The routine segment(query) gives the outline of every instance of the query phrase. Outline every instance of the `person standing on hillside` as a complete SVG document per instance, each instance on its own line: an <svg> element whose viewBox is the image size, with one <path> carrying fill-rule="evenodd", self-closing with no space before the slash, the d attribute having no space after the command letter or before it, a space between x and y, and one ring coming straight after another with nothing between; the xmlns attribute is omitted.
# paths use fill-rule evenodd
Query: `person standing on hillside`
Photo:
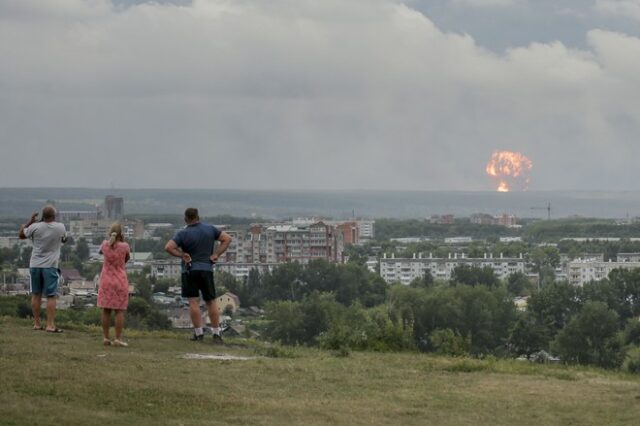
<svg viewBox="0 0 640 426"><path fill-rule="evenodd" d="M198 210L194 208L186 208L184 216L186 226L175 234L173 238L167 242L165 249L171 256L182 258L182 297L188 298L191 321L194 327L193 341L202 341L204 337L202 318L200 310L200 293L205 302L211 323L211 330L214 343L222 343L219 317L219 313L214 300L216 296L213 275L213 266L227 249L233 239L225 232L220 230L214 226L200 222ZM216 240L221 243L216 247Z"/></svg>
<svg viewBox="0 0 640 426"><path fill-rule="evenodd" d="M19 234L19 239L31 239L33 247L29 265L30 269L31 291L31 304L34 321L33 330L43 330L40 314L42 296L43 292L47 298L46 309L46 332L59 333L63 331L55 326L56 299L60 276L60 272L58 268L61 246L66 240L66 230L63 224L55 221L56 211L53 206L47 205L42 210L42 221L37 221L38 212L32 215L28 222L20 227Z"/></svg>
<svg viewBox="0 0 640 426"><path fill-rule="evenodd" d="M124 322L124 313L128 307L129 285L125 264L130 260L130 249L123 236L122 227L119 223L114 223L111 227L109 233L109 239L102 242L100 252L105 257L101 272L97 302L98 307L103 309L101 318L103 333L103 342L105 346L111 345L121 347L129 346L121 338ZM115 311L115 338L112 342L109 337L111 310Z"/></svg>

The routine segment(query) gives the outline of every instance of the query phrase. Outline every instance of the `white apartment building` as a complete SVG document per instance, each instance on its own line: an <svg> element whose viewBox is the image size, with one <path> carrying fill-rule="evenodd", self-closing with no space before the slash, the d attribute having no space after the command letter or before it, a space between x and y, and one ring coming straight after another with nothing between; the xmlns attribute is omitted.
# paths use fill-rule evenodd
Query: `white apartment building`
<svg viewBox="0 0 640 426"><path fill-rule="evenodd" d="M215 266L216 271L226 272L231 274L235 277L239 279L246 279L252 269L256 269L259 273L261 275L267 272L271 272L279 264L275 263L220 263Z"/></svg>
<svg viewBox="0 0 640 426"><path fill-rule="evenodd" d="M427 258L420 253L411 258L397 258L384 256L380 261L380 274L387 283L399 282L405 285L409 284L416 278L420 278L429 273L436 279L449 280L455 268L461 265L466 265L480 268L491 267L498 278L503 279L516 272L525 272L525 260L521 254L516 258L509 258L501 256L495 257L491 254L485 254L483 258L468 258L464 254L450 253L448 258L434 258L430 253Z"/></svg>
<svg viewBox="0 0 640 426"><path fill-rule="evenodd" d="M164 278L169 278L176 279L180 278L182 270L181 269L181 262L178 260L168 259L170 260L156 260L150 263L150 272L151 276L161 279Z"/></svg>
<svg viewBox="0 0 640 426"><path fill-rule="evenodd" d="M640 262L640 253L618 253L617 256L617 261L620 262Z"/></svg>
<svg viewBox="0 0 640 426"><path fill-rule="evenodd" d="M448 237L444 239L445 244L465 244L472 243L473 241L472 237Z"/></svg>
<svg viewBox="0 0 640 426"><path fill-rule="evenodd" d="M110 219L88 220L90 219L82 219L78 220L70 220L68 232L74 238L83 238L87 239L100 238L106 238L106 237L111 226L114 222L114 220ZM123 233L126 239L137 238L142 238L144 235L144 223L141 221L132 221L122 220L118 222L123 226Z"/></svg>
<svg viewBox="0 0 640 426"><path fill-rule="evenodd" d="M591 281L599 281L608 277L609 273L615 269L631 269L640 268L640 261L633 261L613 262L611 261L607 262L589 259L585 260L578 259L570 262L567 265L567 277L570 284L581 286Z"/></svg>

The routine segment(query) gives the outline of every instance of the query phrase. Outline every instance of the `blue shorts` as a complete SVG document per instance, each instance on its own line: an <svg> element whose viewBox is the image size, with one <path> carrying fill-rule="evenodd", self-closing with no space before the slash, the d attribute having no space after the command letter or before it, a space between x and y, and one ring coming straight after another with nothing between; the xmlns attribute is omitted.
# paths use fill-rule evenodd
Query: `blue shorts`
<svg viewBox="0 0 640 426"><path fill-rule="evenodd" d="M40 294L44 293L47 297L53 297L57 295L57 290L60 276L58 268L48 267L50 268L30 268L31 284L31 293L36 294Z"/></svg>

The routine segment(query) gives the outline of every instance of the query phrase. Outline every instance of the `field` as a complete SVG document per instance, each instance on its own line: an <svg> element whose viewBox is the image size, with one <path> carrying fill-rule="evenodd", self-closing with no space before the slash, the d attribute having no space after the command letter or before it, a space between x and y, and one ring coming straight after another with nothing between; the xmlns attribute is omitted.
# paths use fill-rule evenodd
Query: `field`
<svg viewBox="0 0 640 426"><path fill-rule="evenodd" d="M59 336L31 330L28 321L0 317L0 425L62 424L150 424L182 425L203 424L275 425L291 424L396 425L539 425L572 424L581 425L636 424L640 415L640 377L595 369L531 364L519 361L457 359L413 353L336 353L300 348L267 347L253 342L229 339L224 347L187 341L188 332L141 333L128 331L129 348L103 347L98 328L68 329ZM184 359L187 354L226 355L251 359Z"/></svg>

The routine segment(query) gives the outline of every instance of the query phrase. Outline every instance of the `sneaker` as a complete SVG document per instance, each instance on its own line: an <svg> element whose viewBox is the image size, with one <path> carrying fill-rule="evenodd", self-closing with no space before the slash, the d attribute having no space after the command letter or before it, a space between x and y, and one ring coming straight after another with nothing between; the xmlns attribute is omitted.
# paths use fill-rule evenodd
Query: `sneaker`
<svg viewBox="0 0 640 426"><path fill-rule="evenodd" d="M198 335L194 333L190 339L192 341L203 341L204 337L204 334L202 334Z"/></svg>
<svg viewBox="0 0 640 426"><path fill-rule="evenodd" d="M213 344L222 345L224 342L222 337L221 334L213 334L212 339Z"/></svg>
<svg viewBox="0 0 640 426"><path fill-rule="evenodd" d="M121 347L128 347L128 343L125 342L118 339L114 339L111 343L112 346Z"/></svg>

